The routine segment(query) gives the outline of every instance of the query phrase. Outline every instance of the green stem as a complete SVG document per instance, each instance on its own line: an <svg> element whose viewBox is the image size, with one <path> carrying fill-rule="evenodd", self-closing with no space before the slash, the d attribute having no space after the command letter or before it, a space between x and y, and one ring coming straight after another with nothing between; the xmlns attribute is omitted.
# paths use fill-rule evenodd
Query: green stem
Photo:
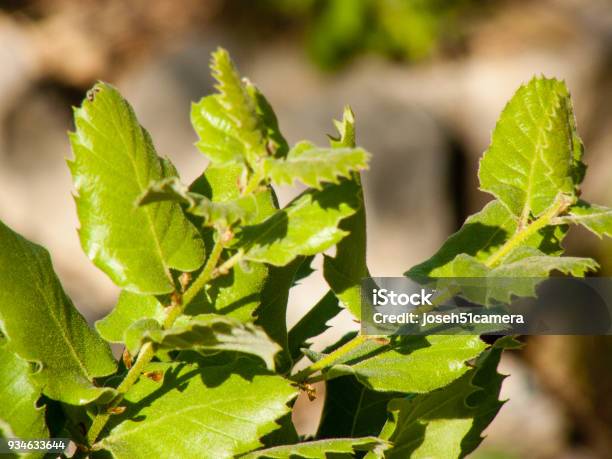
<svg viewBox="0 0 612 459"><path fill-rule="evenodd" d="M111 416L110 409L117 407L122 400L124 395L138 379L146 366L151 360L155 354L155 350L152 343L145 343L142 347L139 353L138 358L116 390L119 394L108 406L106 411L97 415L94 419L87 435L87 439L91 445L94 443Z"/></svg>
<svg viewBox="0 0 612 459"><path fill-rule="evenodd" d="M528 238L544 227L549 225L573 203L573 198L566 195L560 194L550 208L536 220L526 226L520 223L515 234L485 261L484 264L489 267L495 267L504 257ZM435 307L440 305L457 294L459 291L456 287L442 292L436 297L432 305L419 307L413 312L420 313L425 313L435 309Z"/></svg>
<svg viewBox="0 0 612 459"><path fill-rule="evenodd" d="M242 259L243 253L242 251L239 251L215 269L212 274L213 278L227 273L230 269Z"/></svg>
<svg viewBox="0 0 612 459"><path fill-rule="evenodd" d="M118 406L123 399L123 395L129 390L138 379L155 355L155 349L153 343L145 343L142 347L139 353L136 361L120 384L117 388L118 395L115 398L107 407L107 411L98 414L94 419L87 435L87 439L90 445L94 443L111 416L110 410ZM202 271L198 277L190 286L183 295L181 301L175 302L168 308L163 324L164 329L170 328L182 313L187 305L191 303L204 286L212 279L217 276L218 270L215 269L222 253L224 247L220 236L215 243L208 259Z"/></svg>
<svg viewBox="0 0 612 459"><path fill-rule="evenodd" d="M300 371L291 377L292 380L299 382L304 382L309 376L334 364L339 359L358 347L370 338L370 337L363 335L357 335L357 336L329 354Z"/></svg>
<svg viewBox="0 0 612 459"><path fill-rule="evenodd" d="M153 343L148 342L143 345L139 353L136 361L129 371L125 378L117 388L117 391L122 395L126 393L137 380L144 369L154 356L155 350Z"/></svg>
<svg viewBox="0 0 612 459"><path fill-rule="evenodd" d="M551 224L551 221L564 211L573 203L573 199L566 195L561 194L557 198L554 204L539 217L528 225L518 229L513 236L509 239L495 252L486 260L484 264L489 267L494 267L502 261L505 256L531 236L541 229Z"/></svg>
<svg viewBox="0 0 612 459"><path fill-rule="evenodd" d="M248 181L244 189L242 190L241 195L244 196L251 194L259 188L264 177L264 176L260 166L258 169L254 171L252 176Z"/></svg>
<svg viewBox="0 0 612 459"><path fill-rule="evenodd" d="M202 289L211 279L224 248L221 235L220 234L214 245L210 255L201 273L200 274L183 295L182 300L182 304L186 306L186 305L190 304ZM172 314L176 316L172 322L182 313L183 308L179 305L180 310L179 310L178 314Z"/></svg>

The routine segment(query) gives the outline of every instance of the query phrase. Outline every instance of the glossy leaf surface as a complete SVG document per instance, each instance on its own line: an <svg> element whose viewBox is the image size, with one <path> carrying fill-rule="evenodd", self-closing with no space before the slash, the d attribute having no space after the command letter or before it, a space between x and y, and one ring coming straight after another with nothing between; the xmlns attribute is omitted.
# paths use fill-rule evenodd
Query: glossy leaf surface
<svg viewBox="0 0 612 459"><path fill-rule="evenodd" d="M136 293L151 294L169 293L174 289L170 269L193 271L199 268L204 260L204 244L194 226L186 219L180 206L173 202L160 202L144 207L137 207L136 202L152 182L177 175L176 170L166 161L157 156L149 135L140 125L132 109L115 88L107 84L99 83L90 91L90 95L74 113L76 131L70 135L74 158L69 164L77 194L75 198L81 227L79 231L82 246L87 256L119 286Z"/></svg>
<svg viewBox="0 0 612 459"><path fill-rule="evenodd" d="M49 397L76 405L82 405L99 399L106 400L114 394L112 389L95 387L94 378L110 375L115 371L116 365L108 346L87 324L65 293L53 269L50 257L46 250L22 237L0 222L0 278L4 284L0 291L0 323L7 342L7 350L15 352L21 358L36 365L40 370L31 375L31 380L41 387L44 393Z"/></svg>
<svg viewBox="0 0 612 459"><path fill-rule="evenodd" d="M113 417L108 435L98 445L109 451L118 459L138 457L166 457L169 445L173 445L173 454L180 457L229 457L250 451L261 446L260 438L278 428L276 421L289 412L288 404L297 394L295 389L282 377L264 373L256 368L246 359L240 359L230 365L208 367L203 369L191 364L152 364L147 370L164 372L163 381L157 382L142 377L126 395L127 410L121 415Z"/></svg>

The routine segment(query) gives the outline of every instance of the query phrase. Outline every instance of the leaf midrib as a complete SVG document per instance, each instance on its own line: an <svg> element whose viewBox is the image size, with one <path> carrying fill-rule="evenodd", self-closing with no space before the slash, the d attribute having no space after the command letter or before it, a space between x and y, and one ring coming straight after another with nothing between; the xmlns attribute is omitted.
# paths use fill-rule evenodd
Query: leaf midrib
<svg viewBox="0 0 612 459"><path fill-rule="evenodd" d="M118 124L117 115L117 111L113 110L107 110L111 115L111 119L116 131L118 132L122 143L126 148L128 154L126 155L129 160L133 170L139 190L143 194L147 187L142 184L142 180L134 157L136 150L136 136L138 133L142 137L144 153L146 159L148 149L147 138L143 131L144 129L135 118L126 102L120 100L119 103L126 112L131 121L135 126L131 136L131 141L127 142L125 137L124 128ZM159 260L170 283L172 282L168 267L166 263L161 245L151 214L153 210L153 206L143 206L142 210L147 220L150 232L154 241ZM93 103L89 104L100 112L100 109ZM158 160L156 153L155 160Z"/></svg>
<svg viewBox="0 0 612 459"><path fill-rule="evenodd" d="M612 217L612 209L607 210L603 210L596 213L586 214L582 215L576 214L571 214L566 218L569 220L577 221L579 222L585 220L597 220L602 217L606 217L608 216Z"/></svg>
<svg viewBox="0 0 612 459"><path fill-rule="evenodd" d="M353 417L350 434L352 436L354 436L358 417L363 403L363 400L366 388L362 385L360 389L360 394L355 413Z"/></svg>
<svg viewBox="0 0 612 459"><path fill-rule="evenodd" d="M56 326L60 330L60 335L67 346L78 365L85 375L89 378L91 377L86 367L79 357L79 356L70 340L69 340L64 328L55 314L55 311L53 307L48 307L49 314ZM42 288L38 280L39 279L33 271L30 263L26 263L27 268L32 278L37 280L34 283L35 287L39 294L49 306L55 304L47 295L45 291ZM18 245L24 255L24 259L28 259L27 254L20 243ZM33 253L37 263L39 264L41 260L39 254ZM60 294L60 300L64 299Z"/></svg>
<svg viewBox="0 0 612 459"><path fill-rule="evenodd" d="M525 202L521 214L517 228L519 231L523 222L523 224L527 222L531 209L532 191L533 187L535 166L538 160L544 162L542 139L546 132L546 128L540 124L529 108L528 104L524 102L524 107L532 122L538 131L537 138L534 143L536 152L529 164L530 170L529 169L527 188L525 196ZM540 91L536 88L534 92L536 93L539 102L548 116L541 117L544 121L555 112L555 108L551 113L547 113L544 102L541 97ZM558 98L556 98L556 102L558 103Z"/></svg>

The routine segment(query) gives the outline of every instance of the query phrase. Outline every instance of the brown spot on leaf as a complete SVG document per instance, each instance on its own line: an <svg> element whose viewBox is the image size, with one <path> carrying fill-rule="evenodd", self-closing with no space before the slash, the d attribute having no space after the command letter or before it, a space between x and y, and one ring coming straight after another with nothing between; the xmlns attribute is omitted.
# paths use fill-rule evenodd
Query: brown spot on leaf
<svg viewBox="0 0 612 459"><path fill-rule="evenodd" d="M151 372L145 372L144 375L145 376L150 379L156 382L160 382L161 381L163 377L163 373L160 371L153 371Z"/></svg>
<svg viewBox="0 0 612 459"><path fill-rule="evenodd" d="M121 413L125 412L126 408L125 406L119 406L115 407L111 407L108 409L108 413L114 415L123 414Z"/></svg>

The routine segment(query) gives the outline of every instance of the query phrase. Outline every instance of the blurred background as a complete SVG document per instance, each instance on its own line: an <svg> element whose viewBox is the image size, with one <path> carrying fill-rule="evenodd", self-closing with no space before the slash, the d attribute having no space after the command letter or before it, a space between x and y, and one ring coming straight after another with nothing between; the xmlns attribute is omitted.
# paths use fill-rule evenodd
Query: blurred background
<svg viewBox="0 0 612 459"><path fill-rule="evenodd" d="M589 168L582 195L588 200L612 206L612 5L609 0L478 1L474 0L135 0L0 0L0 219L29 238L49 248L56 270L78 307L91 322L104 315L113 306L118 292L106 277L89 263L79 246L70 177L64 159L71 155L65 131L72 129L71 106L79 104L87 89L98 79L114 83L134 106L142 124L151 132L159 153L171 157L187 183L201 173L206 161L192 147L195 137L189 123L189 103L213 91L208 69L209 53L220 44L231 52L241 72L257 84L275 107L284 135L292 142L306 138L325 145L327 133L333 133L331 119L339 117L348 102L356 113L359 143L374 154L365 182L369 229L369 266L374 276L396 276L433 253L469 214L478 210L489 197L477 190L477 161L488 144L498 113L520 84L539 74L565 79L573 95L579 130L584 141ZM510 375L504 383L503 396L510 399L487 431L488 437L473 458L612 458L612 340L604 337L549 337L530 338L524 352L505 355L501 369ZM566 244L569 253L596 257L602 264L601 275L612 275L612 245L577 229ZM319 274L299 287L291 298L289 323L294 323L326 290ZM316 430L322 399L301 400L294 419L301 434ZM334 320L340 331L357 327L347 315ZM291 191L281 189L281 200L290 199ZM335 338L323 335L318 348Z"/></svg>

